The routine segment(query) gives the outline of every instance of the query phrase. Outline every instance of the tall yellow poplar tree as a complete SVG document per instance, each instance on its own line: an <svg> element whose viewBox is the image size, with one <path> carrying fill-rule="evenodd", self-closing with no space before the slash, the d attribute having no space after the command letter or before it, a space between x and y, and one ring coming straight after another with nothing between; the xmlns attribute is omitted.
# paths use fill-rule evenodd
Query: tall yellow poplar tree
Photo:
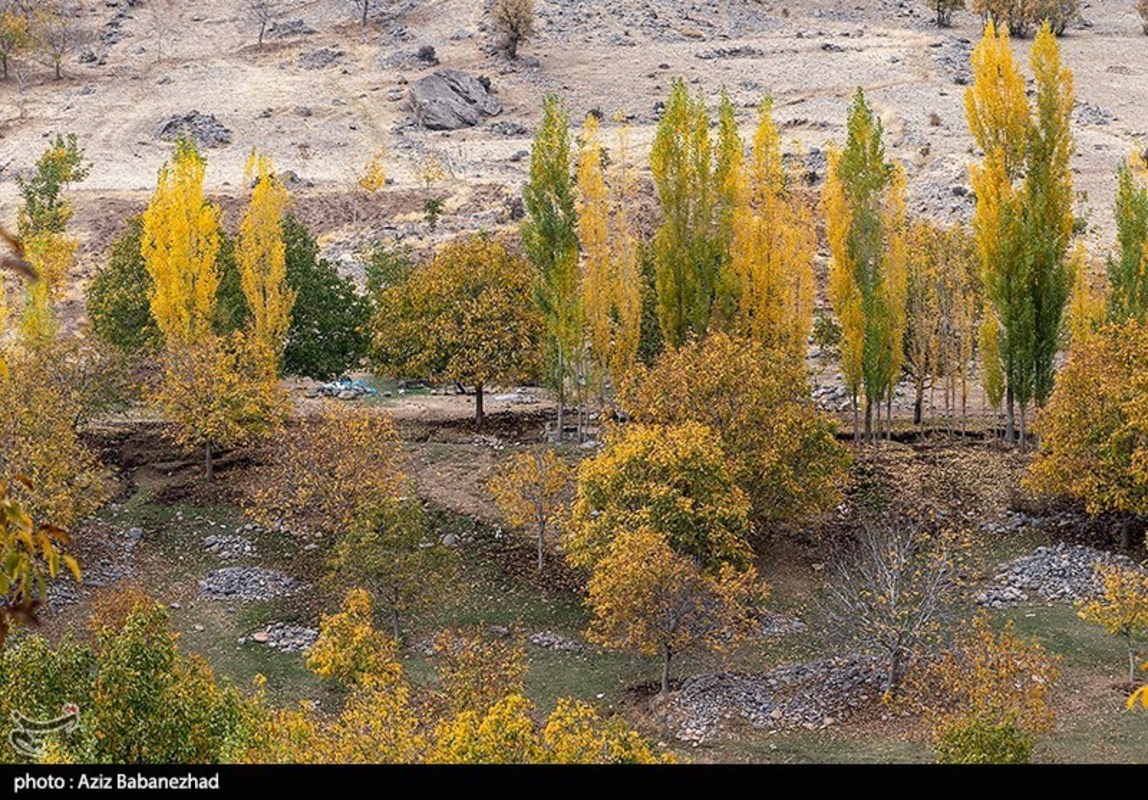
<svg viewBox="0 0 1148 800"><path fill-rule="evenodd" d="M772 101L767 99L760 107L757 128L749 161L738 160L739 170L730 178L734 183L733 231L729 258L722 279L722 311L730 317L725 324L734 331L772 348L782 348L803 359L807 339L811 328L814 291L813 261L817 245L811 210L791 189L783 166L780 138L772 117Z"/></svg>
<svg viewBox="0 0 1148 800"><path fill-rule="evenodd" d="M152 401L176 424L172 437L178 445L203 448L206 478L213 478L215 449L242 443L274 426L284 413L283 399L273 373L265 369L254 337L240 333L221 338L213 329L220 278L217 260L220 243L218 208L207 200L204 193L205 162L189 141L179 141L172 159L160 172L157 188L143 216L142 255L154 288L149 298L151 314L164 340L164 353L161 385L152 394Z"/></svg>
<svg viewBox="0 0 1148 800"><path fill-rule="evenodd" d="M179 140L173 158L161 169L157 187L143 216L142 256L154 286L150 299L151 313L169 349L211 335L213 314L220 279L216 261L220 244L218 207L205 199L203 185L206 163L189 140Z"/></svg>
<svg viewBox="0 0 1148 800"><path fill-rule="evenodd" d="M241 286L252 316L250 336L270 375L275 375L285 346L295 297L286 280L285 246L282 223L289 199L287 189L275 174L271 160L252 151L246 170L246 181L252 188L247 209L241 224L236 256L241 278Z"/></svg>
<svg viewBox="0 0 1148 800"><path fill-rule="evenodd" d="M1036 90L1031 104L1026 94L1025 81L1013 58L1008 31L989 22L972 58L974 82L966 94L966 109L970 130L985 155L982 164L971 168L971 181L977 200L973 221L987 301L993 313L985 318L999 321L1000 331L984 333L998 343L1000 364L986 365L986 373L1003 375L1007 416L1006 439L1015 439L1015 411L1020 411L1020 440L1023 449L1026 406L1034 400L1042 406L1051 393L1054 361L1059 344L1061 324L1070 289L1068 250L1073 228L1071 156L1075 150L1069 120L1075 103L1072 73L1061 64L1058 45L1047 22L1037 36L1029 56Z"/></svg>
<svg viewBox="0 0 1148 800"><path fill-rule="evenodd" d="M608 379L615 385L624 377L635 361L640 335L641 303L637 240L628 215L632 197L632 166L628 160L628 132L623 125L618 135L617 167L608 178L605 170L599 120L591 114L585 122L581 139L577 177L578 199L578 234L582 252L582 302L587 328L591 380L603 394Z"/></svg>

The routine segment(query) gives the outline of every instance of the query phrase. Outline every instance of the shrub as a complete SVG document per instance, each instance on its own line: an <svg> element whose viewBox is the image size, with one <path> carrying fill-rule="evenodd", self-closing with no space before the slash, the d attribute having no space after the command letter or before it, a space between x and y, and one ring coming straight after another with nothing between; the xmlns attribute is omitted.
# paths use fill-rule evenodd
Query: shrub
<svg viewBox="0 0 1148 800"><path fill-rule="evenodd" d="M516 59L520 43L532 37L535 32L535 17L534 0L496 0L492 13L494 28L503 38L503 42L507 55L512 59Z"/></svg>
<svg viewBox="0 0 1148 800"><path fill-rule="evenodd" d="M1007 24L1011 35L1021 37L1029 35L1034 28L1047 21L1053 33L1059 36L1063 34L1069 24L1080 18L1080 0L974 0L973 10L985 20L992 19L998 22Z"/></svg>
<svg viewBox="0 0 1148 800"><path fill-rule="evenodd" d="M1148 35L1148 0L1137 0L1136 8L1141 18L1143 26L1143 30L1146 35Z"/></svg>
<svg viewBox="0 0 1148 800"><path fill-rule="evenodd" d="M1023 764L1029 762L1033 748L1033 738L1017 725L1009 722L995 722L975 716L955 721L938 734L935 740L936 760L942 764Z"/></svg>
<svg viewBox="0 0 1148 800"><path fill-rule="evenodd" d="M965 9L965 0L932 0L932 5L935 12L935 20L938 27L950 27L952 23L952 16L955 11Z"/></svg>

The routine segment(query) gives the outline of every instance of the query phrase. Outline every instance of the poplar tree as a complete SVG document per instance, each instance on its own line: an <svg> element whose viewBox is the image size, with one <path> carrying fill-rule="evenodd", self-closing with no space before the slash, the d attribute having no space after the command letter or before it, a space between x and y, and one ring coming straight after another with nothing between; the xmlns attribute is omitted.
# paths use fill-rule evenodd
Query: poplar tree
<svg viewBox="0 0 1148 800"><path fill-rule="evenodd" d="M780 137L772 116L772 100L766 99L759 108L757 125L749 161L739 160L739 169L731 178L734 188L733 232L728 261L724 266L719 293L723 327L770 347L783 349L803 362L812 319L815 290L813 264L817 243L811 208L795 191L783 167Z"/></svg>
<svg viewBox="0 0 1148 800"><path fill-rule="evenodd" d="M590 114L584 123L580 144L578 167L578 234L582 252L582 299L587 336L590 377L602 394L608 379L616 386L632 366L636 358L641 326L641 279L638 268L638 244L629 216L632 203L633 176L628 153L628 132L624 126L619 130L615 152L615 169L607 176L598 118Z"/></svg>
<svg viewBox="0 0 1148 800"><path fill-rule="evenodd" d="M1144 322L1148 311L1148 163L1140 153L1135 153L1120 167L1115 202L1115 219L1117 230L1117 253L1108 258L1108 278L1111 289L1110 315L1117 322L1133 319Z"/></svg>
<svg viewBox="0 0 1148 800"><path fill-rule="evenodd" d="M1015 440L1017 408L1020 415L1020 442L1024 448L1026 407L1033 401L1042 406L1052 390L1054 360L1070 285L1067 253L1073 226L1070 160L1074 149L1069 123L1074 101L1072 73L1061 65L1058 45L1047 23L1041 28L1029 56L1035 84L1035 103L1026 98L1024 80L1013 58L1007 29L997 30L991 21L973 55L974 82L965 95L970 130L985 155L982 164L971 169L971 180L977 200L973 221L986 296L1001 330L982 333L998 344L1000 365L986 365L986 374L998 371L1003 378L1007 413L1006 440Z"/></svg>
<svg viewBox="0 0 1148 800"><path fill-rule="evenodd" d="M236 251L236 260L240 271L241 285L251 316L250 332L253 343L270 376L277 375L288 334L295 295L287 284L286 263L286 250L283 221L289 199L287 189L275 174L271 160L252 151L246 169L246 181L252 185L247 209L241 222Z"/></svg>
<svg viewBox="0 0 1148 800"><path fill-rule="evenodd" d="M874 438L873 411L883 401L891 405L892 392L901 371L905 320L906 265L905 177L900 166L886 160L882 127L859 88L849 112L848 137L844 150L831 152L823 200L831 254L829 296L842 327L842 361L847 387L853 399L855 440L861 437L858 417L859 395L864 391L864 437Z"/></svg>
<svg viewBox="0 0 1148 800"><path fill-rule="evenodd" d="M583 342L584 328L581 303L575 189L571 168L571 137L568 118L557 96L550 95L544 100L543 119L533 144L529 181L522 193L526 215L520 233L524 248L540 276L535 298L544 318L546 333L545 351L548 381L558 395L558 438L563 438L565 406L568 382L575 378Z"/></svg>
<svg viewBox="0 0 1148 800"><path fill-rule="evenodd" d="M690 338L703 336L706 332L718 277L722 252L716 234L715 211L719 194L716 181L708 115L702 98L692 98L682 80L677 78L674 83L656 132L650 160L662 220L654 238L655 279L659 321L665 342L672 347L678 347Z"/></svg>
<svg viewBox="0 0 1148 800"><path fill-rule="evenodd" d="M251 333L219 336L214 330L220 280L219 255L221 238L218 207L206 199L203 185L206 163L189 141L178 142L173 157L160 171L157 187L142 218L141 254L152 285L148 303L164 347L160 386L151 392L151 399L175 425L171 437L177 445L203 448L206 479L213 478L215 449L242 443L272 428L280 420L285 408L274 370L266 370Z"/></svg>

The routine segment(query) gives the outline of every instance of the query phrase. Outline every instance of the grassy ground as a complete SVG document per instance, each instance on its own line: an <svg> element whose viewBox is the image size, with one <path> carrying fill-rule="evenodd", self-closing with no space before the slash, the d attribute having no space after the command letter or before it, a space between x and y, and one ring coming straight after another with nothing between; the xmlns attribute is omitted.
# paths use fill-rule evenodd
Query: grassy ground
<svg viewBox="0 0 1148 800"><path fill-rule="evenodd" d="M232 533L246 521L238 507L228 502L205 504L202 493L185 499L166 489L162 479L145 481L105 512L101 522L120 530L137 526L146 531L134 561L137 582L170 607L183 647L206 657L221 674L246 687L258 673L267 677L269 695L281 705L311 698L331 707L336 700L306 668L302 655L280 653L256 642L237 643L275 620L315 626L319 615L338 603L322 582L329 551L288 535L265 532L247 533L257 548L254 563L286 572L305 584L297 594L265 603L230 603L200 599L198 581L210 570L233 563L203 550L202 538L210 534ZM879 707L855 720L826 729L781 734L741 728L712 743L698 747L675 742L659 727L642 690L657 676L657 666L649 659L602 651L590 645L578 652L556 651L528 644L527 692L543 713L561 696L574 696L626 715L645 732L686 760L708 762L909 762L930 760L928 741L915 720L892 718ZM525 635L545 630L579 640L588 620L571 576L555 563L537 577L529 543L514 541L481 516L435 505L431 520L439 533L459 536L461 567L456 584L424 619L406 629L405 667L416 682L434 681L433 666L419 645L441 627L477 624L514 626ZM1141 761L1148 750L1148 715L1124 710L1123 661L1122 645L1078 618L1070 606L1023 606L997 614L1060 656L1063 678L1057 694L1058 731L1038 746L1039 761ZM825 548L814 540L798 543L791 537L775 537L759 546L761 572L773 587L772 608L807 620L806 633L757 640L732 656L683 659L674 666L678 676L725 669L764 671L776 665L837 654L840 646L818 617L819 587L824 579ZM420 479L454 482L481 459L487 465L505 454L480 453L473 444L437 443L415 446L412 456L425 464ZM1048 541L1042 534L980 536L975 547L973 574L988 574L994 565ZM949 452L926 452L927 469L965 470ZM993 454L980 448L968 469L980 474ZM67 624L80 625L86 608L71 609ZM880 485L884 468L873 468L866 479ZM475 487L465 489L469 510L478 499ZM915 458L904 446L895 453L897 459ZM974 475L961 493L976 492ZM882 497L898 495L882 484Z"/></svg>

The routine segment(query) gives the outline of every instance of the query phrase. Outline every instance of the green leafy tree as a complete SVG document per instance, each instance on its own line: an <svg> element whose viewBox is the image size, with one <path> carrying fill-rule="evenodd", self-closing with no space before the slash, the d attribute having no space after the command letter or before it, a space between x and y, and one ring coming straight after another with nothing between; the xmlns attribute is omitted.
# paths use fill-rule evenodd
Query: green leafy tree
<svg viewBox="0 0 1148 800"><path fill-rule="evenodd" d="M656 132L650 160L662 218L653 242L659 320L665 342L672 347L679 346L692 336L702 336L706 332L723 255L715 216L722 190L715 175L713 147L709 131L710 122L703 98L692 98L683 80L677 79L674 83ZM725 135L730 135L726 120Z"/></svg>
<svg viewBox="0 0 1148 800"><path fill-rule="evenodd" d="M283 360L283 372L319 379L328 379L357 368L366 356L370 340L370 320L373 309L369 298L359 293L352 279L341 277L332 262L318 257L318 247L312 234L292 216L284 218L284 241L286 248L286 280L296 297Z"/></svg>
<svg viewBox="0 0 1148 800"><path fill-rule="evenodd" d="M1140 153L1135 153L1120 167L1115 202L1115 218L1117 229L1117 252L1108 258L1108 280L1111 292L1109 304L1110 316L1116 323L1130 318L1144 323L1148 314L1148 179L1148 164Z"/></svg>
<svg viewBox="0 0 1148 800"><path fill-rule="evenodd" d="M454 551L439 541L430 526L421 502L415 497L405 496L378 503L361 511L359 517L336 546L332 577L341 585L363 586L369 590L391 623L392 634L396 641L401 640L402 624L420 612L442 602L455 574L456 559Z"/></svg>
<svg viewBox="0 0 1148 800"><path fill-rule="evenodd" d="M63 194L70 184L83 181L88 174L91 165L84 162L84 151L79 146L76 134L56 134L52 143L38 160L31 175L27 177L16 175L17 188L23 202L18 221L18 231L23 238L28 239L40 234L63 234L73 211Z"/></svg>

